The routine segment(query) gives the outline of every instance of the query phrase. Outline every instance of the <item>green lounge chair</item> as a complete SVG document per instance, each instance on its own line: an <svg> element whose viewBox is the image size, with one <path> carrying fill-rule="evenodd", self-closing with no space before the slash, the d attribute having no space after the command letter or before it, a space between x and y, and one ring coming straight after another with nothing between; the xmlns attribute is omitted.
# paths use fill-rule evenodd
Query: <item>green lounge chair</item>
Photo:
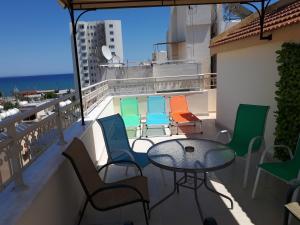
<svg viewBox="0 0 300 225"><path fill-rule="evenodd" d="M125 124L126 129L127 128L132 128L141 127L141 118L139 112L138 99L135 97L129 97L127 98L121 98L120 100L121 114Z"/></svg>
<svg viewBox="0 0 300 225"><path fill-rule="evenodd" d="M235 123L235 125L232 138L227 145L229 147L234 150L237 156L240 157L246 158L246 162L244 176L243 185L244 189L247 185L247 183L250 164L251 156L252 152L258 152L264 145L264 134L266 118L269 110L269 106L254 105L246 104L240 104L238 108ZM229 135L228 131L223 130L218 133L217 138L221 134L225 134Z"/></svg>
<svg viewBox="0 0 300 225"><path fill-rule="evenodd" d="M292 152L288 146L282 145L275 145L271 146L265 150L261 157L260 162L257 173L252 194L252 198L254 198L256 193L257 186L259 181L261 171L263 170L265 171L288 184L292 183L299 179L300 181L300 134L299 136L294 156L293 156ZM290 160L283 162L274 162L264 163L265 158L267 153L272 149L274 149L275 148L285 148L288 150L291 160Z"/></svg>

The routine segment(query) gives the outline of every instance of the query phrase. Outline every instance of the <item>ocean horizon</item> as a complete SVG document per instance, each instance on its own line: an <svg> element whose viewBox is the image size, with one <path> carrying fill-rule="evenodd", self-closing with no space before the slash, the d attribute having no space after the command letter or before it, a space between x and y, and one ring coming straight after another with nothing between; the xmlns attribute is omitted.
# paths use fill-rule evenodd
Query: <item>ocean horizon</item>
<svg viewBox="0 0 300 225"><path fill-rule="evenodd" d="M11 96L13 92L14 89L18 89L20 91L44 90L57 90L70 89L74 89L74 80L73 75L72 73L69 73L65 74L54 74L46 75L48 74L38 75L26 75L22 76L18 75L19 76L0 77L0 93L1 91L4 96Z"/></svg>

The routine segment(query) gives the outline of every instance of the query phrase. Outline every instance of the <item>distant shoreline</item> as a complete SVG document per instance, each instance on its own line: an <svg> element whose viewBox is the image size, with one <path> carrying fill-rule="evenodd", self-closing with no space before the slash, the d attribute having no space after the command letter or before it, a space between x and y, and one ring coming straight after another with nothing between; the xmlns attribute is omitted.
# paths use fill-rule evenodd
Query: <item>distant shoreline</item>
<svg viewBox="0 0 300 225"><path fill-rule="evenodd" d="M0 77L0 90L4 96L12 96L15 91L20 92L24 91L41 90L57 90L74 89L75 87L74 81L74 77L72 73L67 73L65 74L54 74L46 75L48 74L40 75L15 76L7 77Z"/></svg>
<svg viewBox="0 0 300 225"><path fill-rule="evenodd" d="M42 74L26 75L18 75L4 76L0 76L0 79L5 78L14 78L25 77L29 77L44 76L51 76L66 75L73 75L73 73L71 72L69 73L65 73L49 74Z"/></svg>

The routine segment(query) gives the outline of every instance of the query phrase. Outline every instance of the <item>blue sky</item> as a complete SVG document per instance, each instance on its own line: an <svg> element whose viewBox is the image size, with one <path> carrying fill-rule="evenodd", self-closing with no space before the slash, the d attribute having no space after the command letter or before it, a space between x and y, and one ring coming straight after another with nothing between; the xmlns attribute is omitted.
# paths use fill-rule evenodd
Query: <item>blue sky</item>
<svg viewBox="0 0 300 225"><path fill-rule="evenodd" d="M56 0L20 0L17 4L12 1L6 1L0 5L2 9L0 16L1 25L0 46L0 77L7 76L45 74L68 73L73 69L72 62L69 27L70 18L67 11L62 9ZM83 16L82 20L91 20L118 19L122 20L123 40L125 58L130 61L150 59L153 48L153 44L158 42L165 41L168 24L169 14L169 8L145 8L141 9L100 10L95 12L91 12Z"/></svg>
<svg viewBox="0 0 300 225"><path fill-rule="evenodd" d="M69 25L70 19L67 11L62 9L56 0L20 0L17 5L14 1L4 1L1 5L2 10L0 14L1 27L0 44L0 77L7 76L69 73L73 71L71 52ZM125 59L132 61L137 61L149 59L153 50L153 44L158 42L165 41L169 18L169 8L166 7L162 8L155 8L126 9L112 10L99 10L95 12L91 12L81 18L87 21L91 20L120 19L122 22L124 53Z"/></svg>

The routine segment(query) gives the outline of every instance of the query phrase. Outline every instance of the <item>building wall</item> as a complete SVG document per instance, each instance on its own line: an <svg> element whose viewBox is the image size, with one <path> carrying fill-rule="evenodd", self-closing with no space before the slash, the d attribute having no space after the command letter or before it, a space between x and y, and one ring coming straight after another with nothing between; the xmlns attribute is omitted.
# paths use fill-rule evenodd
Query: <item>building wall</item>
<svg viewBox="0 0 300 225"><path fill-rule="evenodd" d="M122 63L124 62L123 49L123 43L122 34L121 21L119 20L106 20L104 21L105 25L105 29L106 41L107 46L115 46L110 48L110 49L114 55L114 53L119 57L120 61L118 62Z"/></svg>
<svg viewBox="0 0 300 225"><path fill-rule="evenodd" d="M201 69L200 73L205 73L210 72L210 54L209 45L210 39L211 9L211 5L203 5L199 6L186 6L172 7L171 12L169 26L167 37L168 42L179 42L176 44L169 45L167 46L169 60L194 60L196 63L201 64Z"/></svg>
<svg viewBox="0 0 300 225"><path fill-rule="evenodd" d="M275 51L281 47L282 42L276 42L258 46L254 46L237 50L224 52L218 54L217 70L218 74L217 79L218 88L217 97L217 122L233 131L237 108L240 103L266 105L270 105L270 109L267 120L265 136L267 144L272 144L274 140L274 135L275 123L274 112L277 108L276 103L274 98L276 89L275 84L279 77L277 69L276 56Z"/></svg>
<svg viewBox="0 0 300 225"><path fill-rule="evenodd" d="M123 47L122 38L121 21L117 20L107 20L103 21L80 21L77 25L77 44L79 64L81 84L82 88L104 80L103 79L103 75L100 69L99 64L106 64L107 62L102 53L102 46L106 45L110 48L111 52L118 56L120 60L118 61L123 62ZM72 43L73 62L75 62L74 52L73 40ZM77 78L75 78L75 82L77 85ZM76 74L76 69L74 65L74 70Z"/></svg>

